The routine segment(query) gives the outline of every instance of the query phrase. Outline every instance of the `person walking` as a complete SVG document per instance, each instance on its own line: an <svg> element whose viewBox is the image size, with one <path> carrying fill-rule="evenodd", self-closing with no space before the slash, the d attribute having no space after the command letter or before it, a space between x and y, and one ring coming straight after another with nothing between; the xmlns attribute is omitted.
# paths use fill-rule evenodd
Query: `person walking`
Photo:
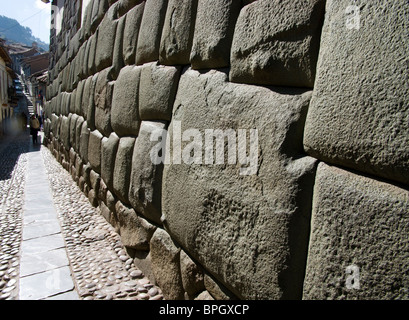
<svg viewBox="0 0 409 320"><path fill-rule="evenodd" d="M40 126L39 120L36 118L34 114L33 114L30 119L29 126L30 124L30 135L32 135L32 140L34 145L35 144L37 143L37 139L38 133Z"/></svg>

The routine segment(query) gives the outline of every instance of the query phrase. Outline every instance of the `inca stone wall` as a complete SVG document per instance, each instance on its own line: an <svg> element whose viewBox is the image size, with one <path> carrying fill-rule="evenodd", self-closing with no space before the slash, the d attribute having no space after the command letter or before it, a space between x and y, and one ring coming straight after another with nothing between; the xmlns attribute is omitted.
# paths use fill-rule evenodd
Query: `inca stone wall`
<svg viewBox="0 0 409 320"><path fill-rule="evenodd" d="M46 143L91 202L116 229L135 262L162 290L167 299L409 299L409 42L409 3L405 0L257 0L90 0L84 11L80 0L65 0L61 32L52 31L51 53L45 124ZM210 150L205 142L209 129L214 134Z"/></svg>

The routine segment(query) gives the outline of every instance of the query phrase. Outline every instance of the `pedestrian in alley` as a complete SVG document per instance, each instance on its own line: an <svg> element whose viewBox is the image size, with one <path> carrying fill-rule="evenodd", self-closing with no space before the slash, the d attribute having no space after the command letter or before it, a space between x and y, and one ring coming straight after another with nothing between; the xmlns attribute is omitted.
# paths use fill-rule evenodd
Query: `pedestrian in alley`
<svg viewBox="0 0 409 320"><path fill-rule="evenodd" d="M29 126L30 124L30 135L32 135L32 138L33 144L36 144L37 142L38 133L40 126L39 120L36 118L34 114L33 114L30 119Z"/></svg>

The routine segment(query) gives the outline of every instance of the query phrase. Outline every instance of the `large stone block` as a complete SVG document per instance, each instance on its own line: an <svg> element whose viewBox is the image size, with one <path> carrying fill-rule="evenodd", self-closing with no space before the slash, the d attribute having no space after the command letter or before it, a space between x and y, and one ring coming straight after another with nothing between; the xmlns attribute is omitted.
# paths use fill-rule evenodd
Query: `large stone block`
<svg viewBox="0 0 409 320"><path fill-rule="evenodd" d="M158 65L157 63L147 63L142 67L139 91L139 113L141 120L163 120L170 121L172 112L173 104L177 89L178 82L180 75L181 68L179 67Z"/></svg>
<svg viewBox="0 0 409 320"><path fill-rule="evenodd" d="M234 29L235 24L241 8L241 1L229 0L198 0L198 5L195 28L192 47L190 57L192 68L196 69L219 68L230 66L230 52Z"/></svg>
<svg viewBox="0 0 409 320"><path fill-rule="evenodd" d="M230 80L236 82L265 85L272 85L306 87L314 87L315 73L320 41L321 29L324 17L325 5L325 0L314 0L310 1L296 0L281 1L277 0L259 0L243 8L236 23L231 52L231 63Z"/></svg>
<svg viewBox="0 0 409 320"><path fill-rule="evenodd" d="M108 187L112 190L113 188L113 178L115 162L116 155L119 143L119 138L113 131L109 136L102 139L102 144L101 167L101 176L104 181Z"/></svg>
<svg viewBox="0 0 409 320"><path fill-rule="evenodd" d="M125 14L131 10L132 8L138 4L139 4L144 1L142 0L118 0L118 14L121 16Z"/></svg>
<svg viewBox="0 0 409 320"><path fill-rule="evenodd" d="M409 279L407 275L409 264L409 191L387 183L379 181L321 163L318 167L314 190L314 194L310 241L303 299L387 299L409 299Z"/></svg>
<svg viewBox="0 0 409 320"><path fill-rule="evenodd" d="M87 118L88 127L92 130L96 130L95 119L96 106L95 105L95 91L97 82L99 75L99 73L97 73L92 76L90 81L89 84L89 97L87 109L86 120ZM84 90L83 97L85 93L85 87ZM87 87L87 82L86 85Z"/></svg>
<svg viewBox="0 0 409 320"><path fill-rule="evenodd" d="M204 277L203 270L182 250L180 252L180 268L183 287L189 299L192 299L196 295L205 289L204 284Z"/></svg>
<svg viewBox="0 0 409 320"><path fill-rule="evenodd" d="M173 241L167 232L162 229L157 228L151 239L150 244L151 264L153 273L157 283L162 290L165 300L184 300L184 292L180 269L180 249Z"/></svg>
<svg viewBox="0 0 409 320"><path fill-rule="evenodd" d="M124 27L125 29L126 16L122 16L122 17L118 19L116 34L113 52L113 63L111 69L111 78L115 80L118 76L120 71L124 66L123 51Z"/></svg>
<svg viewBox="0 0 409 320"><path fill-rule="evenodd" d="M159 60L159 50L163 25L166 13L168 2L168 0L147 0L145 4L144 11L139 32L135 59L135 63L138 65L145 63Z"/></svg>
<svg viewBox="0 0 409 320"><path fill-rule="evenodd" d="M172 121L169 127L169 144L166 148L162 193L163 224L173 238L187 250L191 256L238 297L248 299L280 299L301 297L307 248L312 191L316 162L313 158L303 156L302 140L304 123L311 92L299 89L276 89L229 83L227 73L213 70L206 73L189 70L181 76L173 112ZM213 134L217 136L216 143L211 138Z"/></svg>
<svg viewBox="0 0 409 320"><path fill-rule="evenodd" d="M69 150L71 146L70 143L70 118L64 115L65 116L62 116L60 133L60 137L59 135L60 140L64 147L67 151Z"/></svg>
<svg viewBox="0 0 409 320"><path fill-rule="evenodd" d="M336 1L328 0L324 24L314 92L306 123L304 145L307 153L322 160L409 185L409 128L408 123L409 115L408 48L406 39L409 17L409 3L405 1L363 1L354 9L349 0Z"/></svg>
<svg viewBox="0 0 409 320"><path fill-rule="evenodd" d="M137 136L139 131L140 121L138 106L139 86L141 67L127 66L122 68L118 77L115 83L113 95L111 114L111 125L114 131L120 136L132 135Z"/></svg>
<svg viewBox="0 0 409 320"><path fill-rule="evenodd" d="M193 37L197 8L197 4L198 0L169 0L162 33L160 45L160 53L159 60L161 64L168 65L185 65L190 64L190 54L193 41Z"/></svg>
<svg viewBox="0 0 409 320"><path fill-rule="evenodd" d="M115 20L116 14L116 6L111 6L101 22L98 27L98 34L97 45L95 55L96 53L95 59L96 71L100 71L111 66L113 61L113 50L115 41L116 31L118 21Z"/></svg>
<svg viewBox="0 0 409 320"><path fill-rule="evenodd" d="M83 82L83 86L81 98L80 108L77 113L77 114L81 115L87 120L88 111L90 104L92 85L92 75L85 80L81 81Z"/></svg>
<svg viewBox="0 0 409 320"><path fill-rule="evenodd" d="M112 132L111 123L111 107L113 88L113 82L110 82L110 67L99 72L98 77L95 84L94 101L95 105L95 126L104 136L108 136Z"/></svg>
<svg viewBox="0 0 409 320"><path fill-rule="evenodd" d="M140 250L149 250L150 242L152 236L156 229L156 227L151 224L144 219L138 216L134 210L126 206L119 201L116 204L116 214L118 219L119 225L119 231L121 238L122 243L125 247Z"/></svg>
<svg viewBox="0 0 409 320"><path fill-rule="evenodd" d="M87 66L87 70L86 74L89 75L93 75L96 71L96 63L95 59L96 53L98 34L98 30L87 40L88 46L88 61L86 65Z"/></svg>
<svg viewBox="0 0 409 320"><path fill-rule="evenodd" d="M80 150L81 140L81 136L82 126L85 120L84 119L82 116L78 116L78 118L76 122L75 133L75 146L74 150L79 154Z"/></svg>
<svg viewBox="0 0 409 320"><path fill-rule="evenodd" d="M88 160L93 170L100 174L101 170L101 143L103 136L98 130L95 130L90 133L89 137L88 150Z"/></svg>
<svg viewBox="0 0 409 320"><path fill-rule="evenodd" d="M76 152L77 148L77 143L76 145L77 140L76 138L77 126L76 124L79 116L76 114L70 114L69 117L70 121L70 125L69 136L70 145Z"/></svg>
<svg viewBox="0 0 409 320"><path fill-rule="evenodd" d="M123 41L123 60L127 65L131 65L135 63L135 57L137 46L138 37L141 23L144 10L145 2L142 2L130 10L126 15L126 20L124 28Z"/></svg>
<svg viewBox="0 0 409 320"><path fill-rule="evenodd" d="M162 185L163 163L153 163L151 152L159 142L151 141L151 137L155 134L161 135L167 124L160 122L156 122L142 121L139 135L136 140L132 158L132 166L129 189L129 200L134 209L150 220L160 225L161 223L160 219L162 214L161 209L161 193Z"/></svg>
<svg viewBox="0 0 409 320"><path fill-rule="evenodd" d="M90 131L87 125L87 121L83 121L81 128L80 139L79 153L81 157L84 161L86 164L88 161L88 148L90 133Z"/></svg>
<svg viewBox="0 0 409 320"><path fill-rule="evenodd" d="M115 193L122 202L129 204L128 194L129 190L130 179L132 160L132 156L135 142L135 138L131 137L122 137L119 142L118 148L115 160L113 180L113 189Z"/></svg>

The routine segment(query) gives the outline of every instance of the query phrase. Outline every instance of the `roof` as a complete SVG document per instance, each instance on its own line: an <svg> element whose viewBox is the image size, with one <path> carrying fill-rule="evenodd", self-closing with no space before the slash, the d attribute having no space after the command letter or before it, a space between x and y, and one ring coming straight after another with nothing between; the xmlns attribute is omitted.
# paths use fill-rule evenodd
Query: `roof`
<svg viewBox="0 0 409 320"><path fill-rule="evenodd" d="M0 57L7 63L12 63L12 60L9 54L7 49L5 47L1 46L0 47Z"/></svg>
<svg viewBox="0 0 409 320"><path fill-rule="evenodd" d="M48 79L48 69L44 69L35 73L30 76L30 79L36 79L38 83L39 82L46 83Z"/></svg>

